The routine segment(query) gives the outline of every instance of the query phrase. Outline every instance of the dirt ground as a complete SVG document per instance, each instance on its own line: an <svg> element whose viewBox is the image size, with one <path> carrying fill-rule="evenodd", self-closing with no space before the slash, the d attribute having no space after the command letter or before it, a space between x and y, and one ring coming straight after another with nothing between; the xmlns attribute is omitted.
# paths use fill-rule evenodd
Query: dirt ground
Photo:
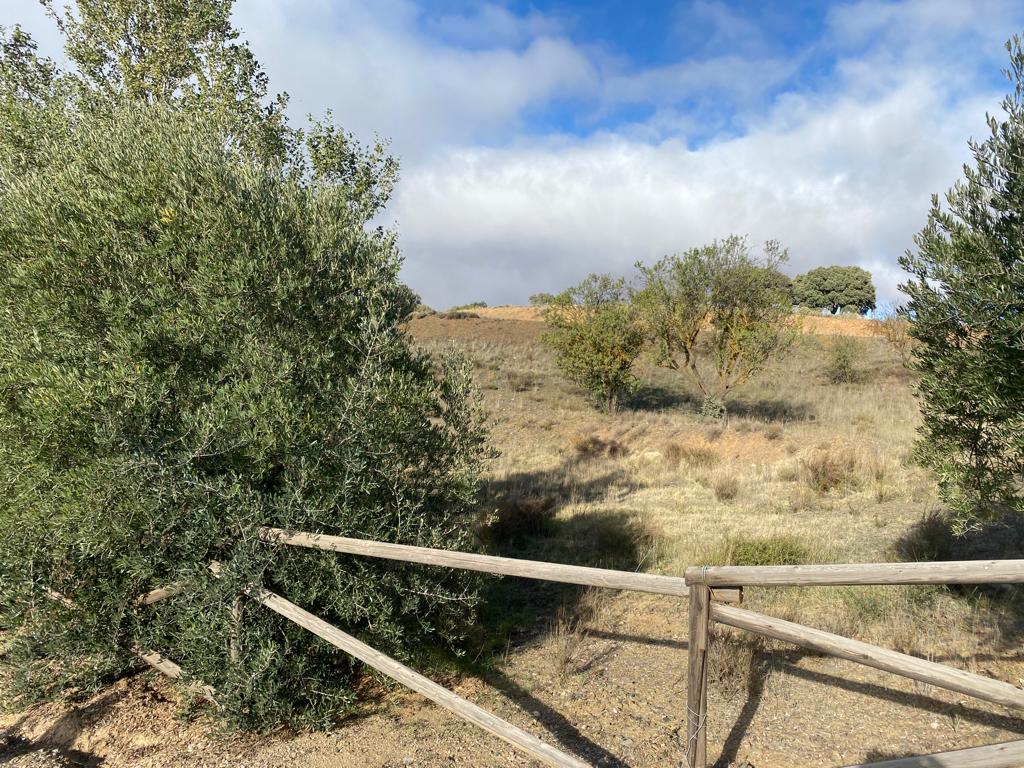
<svg viewBox="0 0 1024 768"><path fill-rule="evenodd" d="M641 525L657 539L656 553L639 560L653 572L678 574L688 563L707 562L733 536L785 535L806 543L815 557L868 562L890 557L892 545L938 504L931 480L907 459L918 418L907 375L865 319L803 318L820 335L847 333L864 337L862 382L836 386L823 379L817 368L829 342L810 339L792 359L740 393L727 427L710 427L695 415L692 397L659 371L644 371L644 391L630 408L612 417L596 412L577 389L563 382L536 342L542 327L531 308L479 309L480 319L424 318L413 323L413 335L426 345L457 344L472 358L495 423L494 440L502 453L490 480L512 498L551 498L559 534L537 544L536 558L590 564L587 535L608 521ZM446 684L485 708L597 767L658 768L683 765L687 621L685 601L648 595L586 592L575 596L573 622L543 613L534 627L517 627L500 662ZM176 720L176 692L166 680L148 671L117 683L85 703L44 705L0 716L0 766L19 768L86 766L183 768L309 766L313 768L423 768L533 765L512 748L413 694L384 686L362 714L328 733L252 735L219 734L208 719ZM716 636L710 657L709 756L718 768L838 766L1024 738L1021 714L857 665L735 635ZM1024 686L1020 614L947 592L924 595L898 587L746 592L745 606ZM855 467L850 481L826 493L811 491L801 479L800 466L823 451L848 452ZM578 453L593 438L624 450L595 457ZM722 480L737 480L734 492L722 494ZM688 459L667 461L672 447Z"/></svg>
<svg viewBox="0 0 1024 768"><path fill-rule="evenodd" d="M182 723L174 718L173 690L151 672L123 682L80 706L46 705L0 721L9 741L0 743L0 764L20 768L57 766L282 768L292 766L353 768L534 765L506 745L414 695L392 691L365 716L328 733L258 736L209 735L205 722ZM723 659L712 654L709 702L709 757L719 766L782 768L793 766L834 766L1024 738L1024 721L1007 711L846 662L777 648L753 654L749 661L752 673L766 678L751 687L715 677ZM455 691L595 766L649 768L682 764L685 703L686 615L680 600L635 595L613 597L600 610L566 664L559 648L542 642L517 650L505 668L486 679L464 679ZM999 671L1002 678L1024 677L1024 654L1018 644L993 650L981 672Z"/></svg>

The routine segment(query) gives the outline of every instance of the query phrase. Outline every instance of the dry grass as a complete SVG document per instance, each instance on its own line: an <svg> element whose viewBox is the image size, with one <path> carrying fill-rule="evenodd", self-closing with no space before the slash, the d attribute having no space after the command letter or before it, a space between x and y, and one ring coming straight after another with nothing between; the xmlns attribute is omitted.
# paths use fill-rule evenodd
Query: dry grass
<svg viewBox="0 0 1024 768"><path fill-rule="evenodd" d="M614 459L622 458L629 454L629 448L625 443L615 439L607 439L591 434L578 434L573 438L571 446L577 457L584 459L592 459L604 456Z"/></svg>
<svg viewBox="0 0 1024 768"><path fill-rule="evenodd" d="M800 318L806 331L855 334L864 340L858 383L833 385L820 376L828 343L808 333L789 357L735 393L727 424L710 426L698 416L700 397L678 373L644 367L639 372L643 387L614 417L596 412L580 389L564 382L537 341L544 325L526 318L532 308L479 309L480 318L423 317L410 323L411 333L426 349L439 352L454 344L471 359L493 421L493 441L502 453L486 477L481 535L502 555L680 575L687 565L718 562L758 564L1016 556L1024 549L1024 530L1005 523L952 542L930 478L907 459L919 417L910 387L912 379L895 349L860 318ZM608 755L586 755L595 764L678 765L680 713L685 713L685 601L630 593L598 592L517 579L494 579L481 603L482 645L468 648L468 658L496 674L484 684L474 675L461 676L455 690L527 729L545 727L572 748L607 745ZM1001 711L936 690L912 689L903 681L734 632L717 632L710 648L710 740L716 764L780 766L847 764L1018 738L1018 723ZM751 609L930 658L1015 683L1024 678L1020 604L1001 592L913 587L834 587L746 590L743 603ZM493 765L500 759L492 744L444 714L431 722L417 699L405 712L400 705L350 723L343 739L324 734L322 764ZM192 751L192 740L166 741L174 724L168 714L150 738ZM141 723L137 708L119 705L107 713L129 713L132 738ZM74 748L103 743L90 726ZM206 751L202 764L221 764L225 753ZM737 482L736 495L717 490L725 477ZM280 764L282 744L275 735L271 764ZM738 752L718 757L717 749L731 741ZM148 685L136 699L154 698Z"/></svg>
<svg viewBox="0 0 1024 768"><path fill-rule="evenodd" d="M575 605L571 607L562 606L558 609L549 634L554 649L553 660L558 679L563 679L579 671L586 647L589 630L594 626L600 624L603 611L609 600L608 593L603 590L589 588L584 591Z"/></svg>
<svg viewBox="0 0 1024 768"><path fill-rule="evenodd" d="M739 495L740 489L740 481L733 475L727 474L718 476L713 485L713 490L716 499L721 502L726 502L734 500Z"/></svg>
<svg viewBox="0 0 1024 768"><path fill-rule="evenodd" d="M698 414L700 397L680 374L648 366L638 371L643 385L635 404L611 416L596 411L578 389L563 382L537 339L541 323L496 319L494 310L478 320L458 321L457 345L473 359L494 421L494 438L502 453L490 478L517 499L556 497L548 534L528 553L541 559L611 564L616 548L628 553L612 566L678 574L688 565L716 561L755 563L883 561L894 558L898 543L937 502L933 481L907 460L919 420L910 377L896 351L863 319L820 320L829 328L854 325L861 342L858 385L832 385L814 372L821 370L828 344L805 336L791 355L736 392L727 424L709 426ZM995 622L985 608L944 593L926 595L907 587L753 591L744 600L754 609L888 645L912 646L928 654L962 648L964 654L993 639ZM759 649L722 643L743 688ZM556 635L567 670L579 652L579 625L567 618ZM937 534L921 534L916 552L937 550ZM423 338L428 348L444 348L434 324ZM422 323L445 323L435 317Z"/></svg>
<svg viewBox="0 0 1024 768"><path fill-rule="evenodd" d="M667 468L676 469L683 463L690 468L708 468L718 463L719 455L711 445L706 443L682 443L673 441L665 444L662 449L662 455Z"/></svg>
<svg viewBox="0 0 1024 768"><path fill-rule="evenodd" d="M802 477L807 486L818 493L825 494L836 489L855 486L859 479L858 471L860 466L859 457L853 449L846 447L823 446L816 449L801 461Z"/></svg>

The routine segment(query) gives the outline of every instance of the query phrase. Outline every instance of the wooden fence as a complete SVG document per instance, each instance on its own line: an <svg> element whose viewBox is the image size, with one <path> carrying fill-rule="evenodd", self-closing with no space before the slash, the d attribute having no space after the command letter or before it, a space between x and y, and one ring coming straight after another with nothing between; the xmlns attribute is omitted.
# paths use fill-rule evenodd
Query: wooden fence
<svg viewBox="0 0 1024 768"><path fill-rule="evenodd" d="M687 761L690 768L706 768L707 698L708 677L707 652L712 624L716 622L834 656L1001 705L1024 708L1024 691L1010 684L801 625L716 602L715 589L775 586L867 585L1024 583L1024 560L894 564L859 564L751 567L731 566L692 567L685 570L685 579L690 589L690 628L688 654ZM1024 765L1024 740L1004 744L876 763L875 767L904 768L1000 768L1019 768Z"/></svg>
<svg viewBox="0 0 1024 768"><path fill-rule="evenodd" d="M349 554L611 589L636 591L689 598L689 622L686 761L689 768L706 768L708 653L711 626L716 622L842 658L1001 705L1024 708L1024 691L1007 683L740 608L743 587L841 585L1024 583L1024 560L897 564L825 565L756 567L711 566L688 568L684 577L662 576L515 559L268 528L261 529L261 538L270 545L296 546ZM365 663L547 765L557 768L587 768L588 764L561 751L439 685L260 585L250 586L247 596ZM1024 740L963 750L875 763L874 768L1021 768L1024 764ZM182 677L177 665L151 651L138 651L139 657L166 675ZM169 585L140 596L135 603L146 606L181 592L181 585ZM201 693L213 701L213 690L199 683ZM218 575L220 565L213 563L210 569ZM51 592L52 599L67 600Z"/></svg>

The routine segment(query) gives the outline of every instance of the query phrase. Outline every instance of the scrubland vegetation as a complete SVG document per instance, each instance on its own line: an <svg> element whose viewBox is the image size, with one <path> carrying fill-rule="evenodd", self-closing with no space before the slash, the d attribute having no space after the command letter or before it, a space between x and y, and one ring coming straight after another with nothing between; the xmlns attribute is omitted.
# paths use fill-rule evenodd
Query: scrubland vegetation
<svg viewBox="0 0 1024 768"><path fill-rule="evenodd" d="M1021 556L1024 407L1019 211L1024 129L1024 50L1010 43L1014 90L987 141L972 146L978 166L932 211L914 250L903 258L910 301L902 314L879 323L858 317L876 302L869 275L855 268L816 269L789 282L784 247L769 241L758 254L736 235L638 266L634 281L596 274L560 294L532 297L542 318L503 320L480 300L436 314L402 281L395 235L373 225L398 176L383 142L365 148L328 120L295 130L229 21L230 2L161 7L84 3L61 17L75 71L60 72L19 29L0 38L0 447L0 683L10 709L54 699L86 700L133 672L137 648L166 650L215 691L218 704L203 715L227 728L331 727L342 716L396 694L312 636L271 615L237 608L252 587L265 584L382 649L464 687L481 678L504 716L513 701L595 765L665 765L680 752L682 606L675 602L271 548L258 535L264 525L627 570L678 574L690 564L759 564ZM761 766L836 762L812 736L834 711L820 683L864 719L853 754L959 747L1022 729L997 709L831 666L831 662L723 633L713 647L713 737L726 763L750 753ZM1024 680L1020 589L858 588L747 590L746 604L769 613L1019 682ZM176 593L156 608L135 601L136 595L172 583ZM494 762L471 732L466 765ZM850 316L817 319L793 311L794 302ZM122 28L145 31L125 58ZM401 728L381 749L418 742Z"/></svg>
<svg viewBox="0 0 1024 768"><path fill-rule="evenodd" d="M645 360L637 364L637 387L613 415L596 408L585 390L563 379L554 356L539 340L543 325L538 321L503 320L499 309L476 320L427 319L412 323L412 333L437 354L453 340L472 362L495 422L493 437L501 453L485 484L485 510L495 517L489 545L502 554L674 574L693 563L754 565L1020 556L1023 526L1012 516L982 525L968 538L954 537L934 478L912 458L920 414L913 390L915 378L876 321L857 318L819 320L799 335L789 354L737 389L727 423L700 415L701 393L687 379ZM733 758L748 755L755 765L786 765L783 744L800 749L810 765L836 764L838 753L794 735L834 718L852 730L830 737L858 756L854 742L892 754L984 743L1014 730L984 705L952 704L940 693L861 673L737 634L720 632L711 659L713 709L721 716L718 744L729 742L728 724L743 721L725 752ZM756 610L1016 682L1024 673L1024 660L1016 643L1024 616L1018 590L920 587L839 587L807 589L747 590L744 604ZM560 684L535 683L537 692L574 711L557 690L590 690L601 678L587 660L602 654L629 655L634 664L671 665L671 655L628 650L607 640L610 625L629 626L642 644L644 621L672 633L652 612L678 617L677 637L685 621L665 602L504 583L485 602L487 648L519 648L499 666L527 676L527 664L551 663ZM843 712L829 712L831 674L856 675L857 689L838 694ZM788 712L787 736L764 743L774 707ZM655 765L672 754L667 744L663 752L623 752L626 764ZM666 709L683 706L680 689L655 697ZM856 377L835 377L837 346ZM880 706L899 726L868 724ZM877 690L902 692L879 704ZM912 698L918 720L901 710Z"/></svg>

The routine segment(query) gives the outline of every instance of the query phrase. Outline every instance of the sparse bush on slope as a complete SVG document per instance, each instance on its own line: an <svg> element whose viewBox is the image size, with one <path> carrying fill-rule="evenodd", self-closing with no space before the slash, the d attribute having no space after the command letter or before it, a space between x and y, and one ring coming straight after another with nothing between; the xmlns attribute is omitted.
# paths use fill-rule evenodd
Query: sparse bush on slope
<svg viewBox="0 0 1024 768"><path fill-rule="evenodd" d="M625 281L606 275L591 275L580 284L560 293L542 312L548 329L542 339L555 355L557 366L567 378L587 390L611 413L615 411L622 396L635 390L638 383L632 368L643 350L644 336L629 302Z"/></svg>

